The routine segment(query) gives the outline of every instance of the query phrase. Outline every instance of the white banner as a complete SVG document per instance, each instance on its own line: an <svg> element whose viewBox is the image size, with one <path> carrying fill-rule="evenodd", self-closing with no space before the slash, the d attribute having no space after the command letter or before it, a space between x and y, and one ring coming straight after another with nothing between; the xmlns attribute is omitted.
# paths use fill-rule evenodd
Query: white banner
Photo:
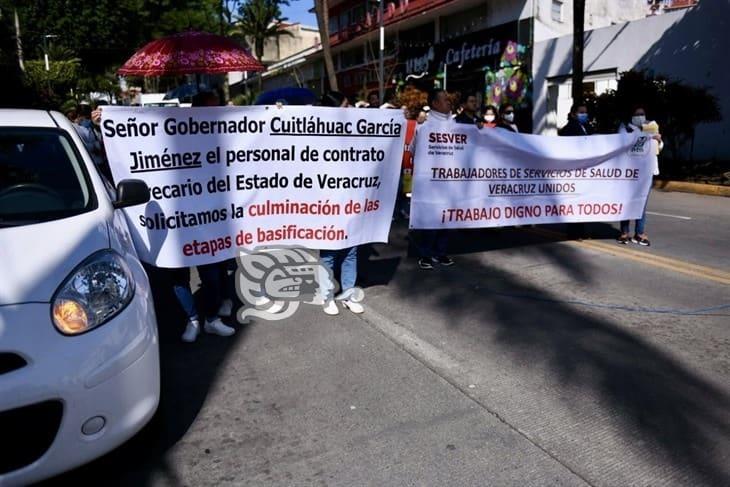
<svg viewBox="0 0 730 487"><path fill-rule="evenodd" d="M238 246L252 249L260 246L295 245L315 249L339 249L371 242L387 242L403 151L403 122L401 111L344 109L287 106L283 107L145 108L104 107L102 129L106 149L115 181L130 178L143 179L151 189L152 199L148 204L125 209L141 260L161 267L180 267L210 263L235 257Z"/></svg>
<svg viewBox="0 0 730 487"><path fill-rule="evenodd" d="M612 221L639 218L642 214L651 184L656 142L643 134L624 134L569 137L552 137L518 134L500 129L478 129L474 126L429 121L419 127L416 137L414 167L414 185L411 206L411 228L422 229L489 227L567 222Z"/></svg>

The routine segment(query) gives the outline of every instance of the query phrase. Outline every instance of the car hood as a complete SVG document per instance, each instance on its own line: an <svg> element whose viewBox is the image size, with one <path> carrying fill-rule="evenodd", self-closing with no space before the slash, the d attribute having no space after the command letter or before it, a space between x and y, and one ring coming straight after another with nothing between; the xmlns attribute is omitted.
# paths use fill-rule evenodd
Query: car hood
<svg viewBox="0 0 730 487"><path fill-rule="evenodd" d="M64 219L25 226L0 228L0 306L5 305L32 302L49 302L57 288L75 267L91 254L110 245L106 222L98 210Z"/></svg>

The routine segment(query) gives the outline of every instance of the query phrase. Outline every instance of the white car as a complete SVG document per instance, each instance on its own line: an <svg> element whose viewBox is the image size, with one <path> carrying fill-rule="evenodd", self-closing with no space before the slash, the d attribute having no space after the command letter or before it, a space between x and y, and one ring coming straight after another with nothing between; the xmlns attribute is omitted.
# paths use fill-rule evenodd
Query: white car
<svg viewBox="0 0 730 487"><path fill-rule="evenodd" d="M126 220L119 208L148 202L150 189L139 180L123 180L114 190L99 174L72 125L60 113L30 110L0 110L0 435L3 445L0 457L0 485L24 485L52 476L97 458L129 439L149 421L158 406L160 392L158 334L149 281L133 247Z"/></svg>

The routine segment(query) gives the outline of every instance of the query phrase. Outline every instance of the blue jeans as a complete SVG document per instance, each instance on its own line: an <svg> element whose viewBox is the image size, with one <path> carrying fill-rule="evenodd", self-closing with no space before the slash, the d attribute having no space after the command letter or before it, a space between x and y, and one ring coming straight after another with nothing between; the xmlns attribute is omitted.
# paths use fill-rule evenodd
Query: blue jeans
<svg viewBox="0 0 730 487"><path fill-rule="evenodd" d="M417 253L420 258L426 258L441 257L446 255L448 242L448 233L444 230L420 230L415 233L415 242Z"/></svg>
<svg viewBox="0 0 730 487"><path fill-rule="evenodd" d="M339 264L340 270L340 277L341 291L345 291L354 287L357 279L357 247L352 247L339 250L320 250L320 258L322 263L332 270L333 274L336 274L336 269Z"/></svg>
<svg viewBox="0 0 730 487"><path fill-rule="evenodd" d="M194 319L198 320L198 316L193 295L190 288L190 272L188 268L181 268L172 270L173 291L185 314L189 320Z"/></svg>
<svg viewBox="0 0 730 487"><path fill-rule="evenodd" d="M636 220L635 221L635 234L640 235L644 234L645 225L646 219L646 209L648 201L648 195L645 203L641 218ZM620 222L620 230L622 234L629 234L630 230L630 220L625 220Z"/></svg>

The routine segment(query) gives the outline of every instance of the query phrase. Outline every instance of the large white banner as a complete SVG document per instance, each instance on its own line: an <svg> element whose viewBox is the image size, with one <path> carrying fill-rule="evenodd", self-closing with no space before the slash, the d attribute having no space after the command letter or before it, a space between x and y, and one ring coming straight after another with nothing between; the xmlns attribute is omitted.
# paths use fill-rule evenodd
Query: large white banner
<svg viewBox="0 0 730 487"><path fill-rule="evenodd" d="M468 228L567 222L610 221L639 218L642 214L651 184L656 142L644 134L624 134L569 137L552 137L518 134L500 129L478 129L472 126L430 121L419 127L415 140L414 183L411 207L411 227L417 229Z"/></svg>
<svg viewBox="0 0 730 487"><path fill-rule="evenodd" d="M148 204L125 209L141 260L162 267L181 267L215 262L235 257L239 246L251 249L262 246L295 245L315 249L339 249L366 243L387 241L403 152L403 122L401 111L344 109L287 106L283 107L141 108L104 107L102 124L104 142L115 181L130 178L143 179L151 189L152 199Z"/></svg>

